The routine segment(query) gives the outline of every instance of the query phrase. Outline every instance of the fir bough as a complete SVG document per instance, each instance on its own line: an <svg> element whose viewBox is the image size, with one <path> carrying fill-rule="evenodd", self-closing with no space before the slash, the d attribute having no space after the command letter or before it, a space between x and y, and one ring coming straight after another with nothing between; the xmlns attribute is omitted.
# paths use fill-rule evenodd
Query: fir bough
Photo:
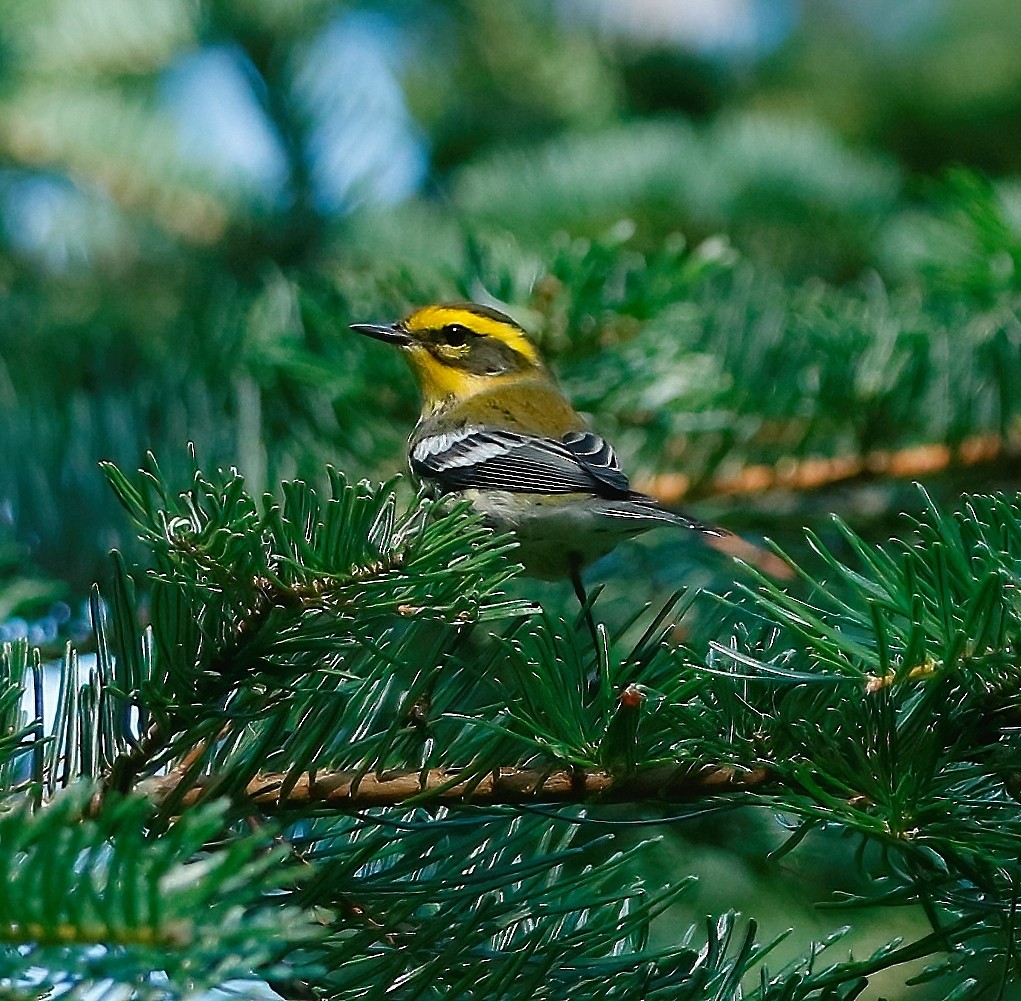
<svg viewBox="0 0 1021 1001"><path fill-rule="evenodd" d="M53 732L20 706L36 662L24 643L3 648L0 707L4 714L1 926L6 937L5 976L30 993L34 965L59 989L114 979L153 996L178 996L237 975L266 979L282 992L329 997L458 997L853 998L877 971L930 956L933 977L956 997L978 996L994 975L1011 981L1017 872L1017 561L1021 540L1017 502L1004 497L974 498L953 517L931 505L902 545L875 548L843 530L854 559L846 562L819 545L819 567L788 587L760 577L730 599L710 646L676 644L677 598L655 618L606 631L595 648L587 631L503 593L513 572L513 548L461 510L430 510L421 498L399 501L390 486L348 485L338 473L325 499L302 483L286 484L278 498L254 499L236 474L194 474L188 490L175 495L152 461L140 478L107 471L154 557L146 582L149 624L141 628L134 581L118 560L106 603L94 599L97 645L94 667L67 651ZM616 849L612 824L587 835L600 802L669 804L672 813L767 806L793 824L786 865L813 826L834 825L883 850L868 891L838 902L859 907L921 905L932 933L859 959L832 961L838 936L773 971L754 923L725 914L673 944L652 946L649 932L691 883L684 873L663 873L662 886L644 886L636 873L643 846Z"/></svg>

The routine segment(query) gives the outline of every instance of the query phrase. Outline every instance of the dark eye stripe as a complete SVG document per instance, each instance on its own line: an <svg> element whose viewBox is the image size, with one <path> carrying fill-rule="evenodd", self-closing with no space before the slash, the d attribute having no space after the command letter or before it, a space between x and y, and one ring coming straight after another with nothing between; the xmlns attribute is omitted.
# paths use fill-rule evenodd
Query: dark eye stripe
<svg viewBox="0 0 1021 1001"><path fill-rule="evenodd" d="M421 336L426 348L445 365L458 368L473 374L492 376L534 368L535 362L498 337L479 333L466 324L454 322L430 329Z"/></svg>

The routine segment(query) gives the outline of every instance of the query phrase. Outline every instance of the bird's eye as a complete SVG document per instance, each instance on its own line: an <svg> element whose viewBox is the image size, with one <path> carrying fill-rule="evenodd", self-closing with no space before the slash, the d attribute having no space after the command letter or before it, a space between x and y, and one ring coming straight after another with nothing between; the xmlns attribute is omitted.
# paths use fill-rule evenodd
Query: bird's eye
<svg viewBox="0 0 1021 1001"><path fill-rule="evenodd" d="M471 332L464 326L460 324L450 324L443 327L441 332L445 343L449 346L456 347L464 346L467 342Z"/></svg>

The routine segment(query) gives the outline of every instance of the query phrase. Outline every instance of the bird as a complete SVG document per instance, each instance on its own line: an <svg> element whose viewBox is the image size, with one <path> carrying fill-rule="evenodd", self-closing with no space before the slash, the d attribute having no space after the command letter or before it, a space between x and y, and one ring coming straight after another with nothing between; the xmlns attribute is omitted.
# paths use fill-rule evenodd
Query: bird
<svg viewBox="0 0 1021 1001"><path fill-rule="evenodd" d="M468 502L494 530L512 533L518 544L515 556L528 576L547 580L570 579L583 610L588 607L581 570L613 550L621 541L661 526L673 526L713 539L731 535L727 531L660 505L654 497L633 490L612 446L590 428L568 400L523 327L505 313L486 305L461 302L422 306L395 323L352 323L350 329L398 348L417 378L421 393L421 415L408 441L408 465L413 476L436 495L453 495Z"/></svg>

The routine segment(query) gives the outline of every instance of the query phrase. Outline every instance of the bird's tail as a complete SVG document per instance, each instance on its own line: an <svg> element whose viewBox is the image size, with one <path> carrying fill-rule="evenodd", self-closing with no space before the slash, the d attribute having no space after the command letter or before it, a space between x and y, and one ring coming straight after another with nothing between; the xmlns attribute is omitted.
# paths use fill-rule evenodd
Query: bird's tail
<svg viewBox="0 0 1021 1001"><path fill-rule="evenodd" d="M740 560L774 578L786 580L794 576L794 569L777 554L728 530L700 520L684 512L663 508L654 498L634 492L628 499L629 503L641 512L641 516L681 526L697 532L705 537L706 544L727 555Z"/></svg>

